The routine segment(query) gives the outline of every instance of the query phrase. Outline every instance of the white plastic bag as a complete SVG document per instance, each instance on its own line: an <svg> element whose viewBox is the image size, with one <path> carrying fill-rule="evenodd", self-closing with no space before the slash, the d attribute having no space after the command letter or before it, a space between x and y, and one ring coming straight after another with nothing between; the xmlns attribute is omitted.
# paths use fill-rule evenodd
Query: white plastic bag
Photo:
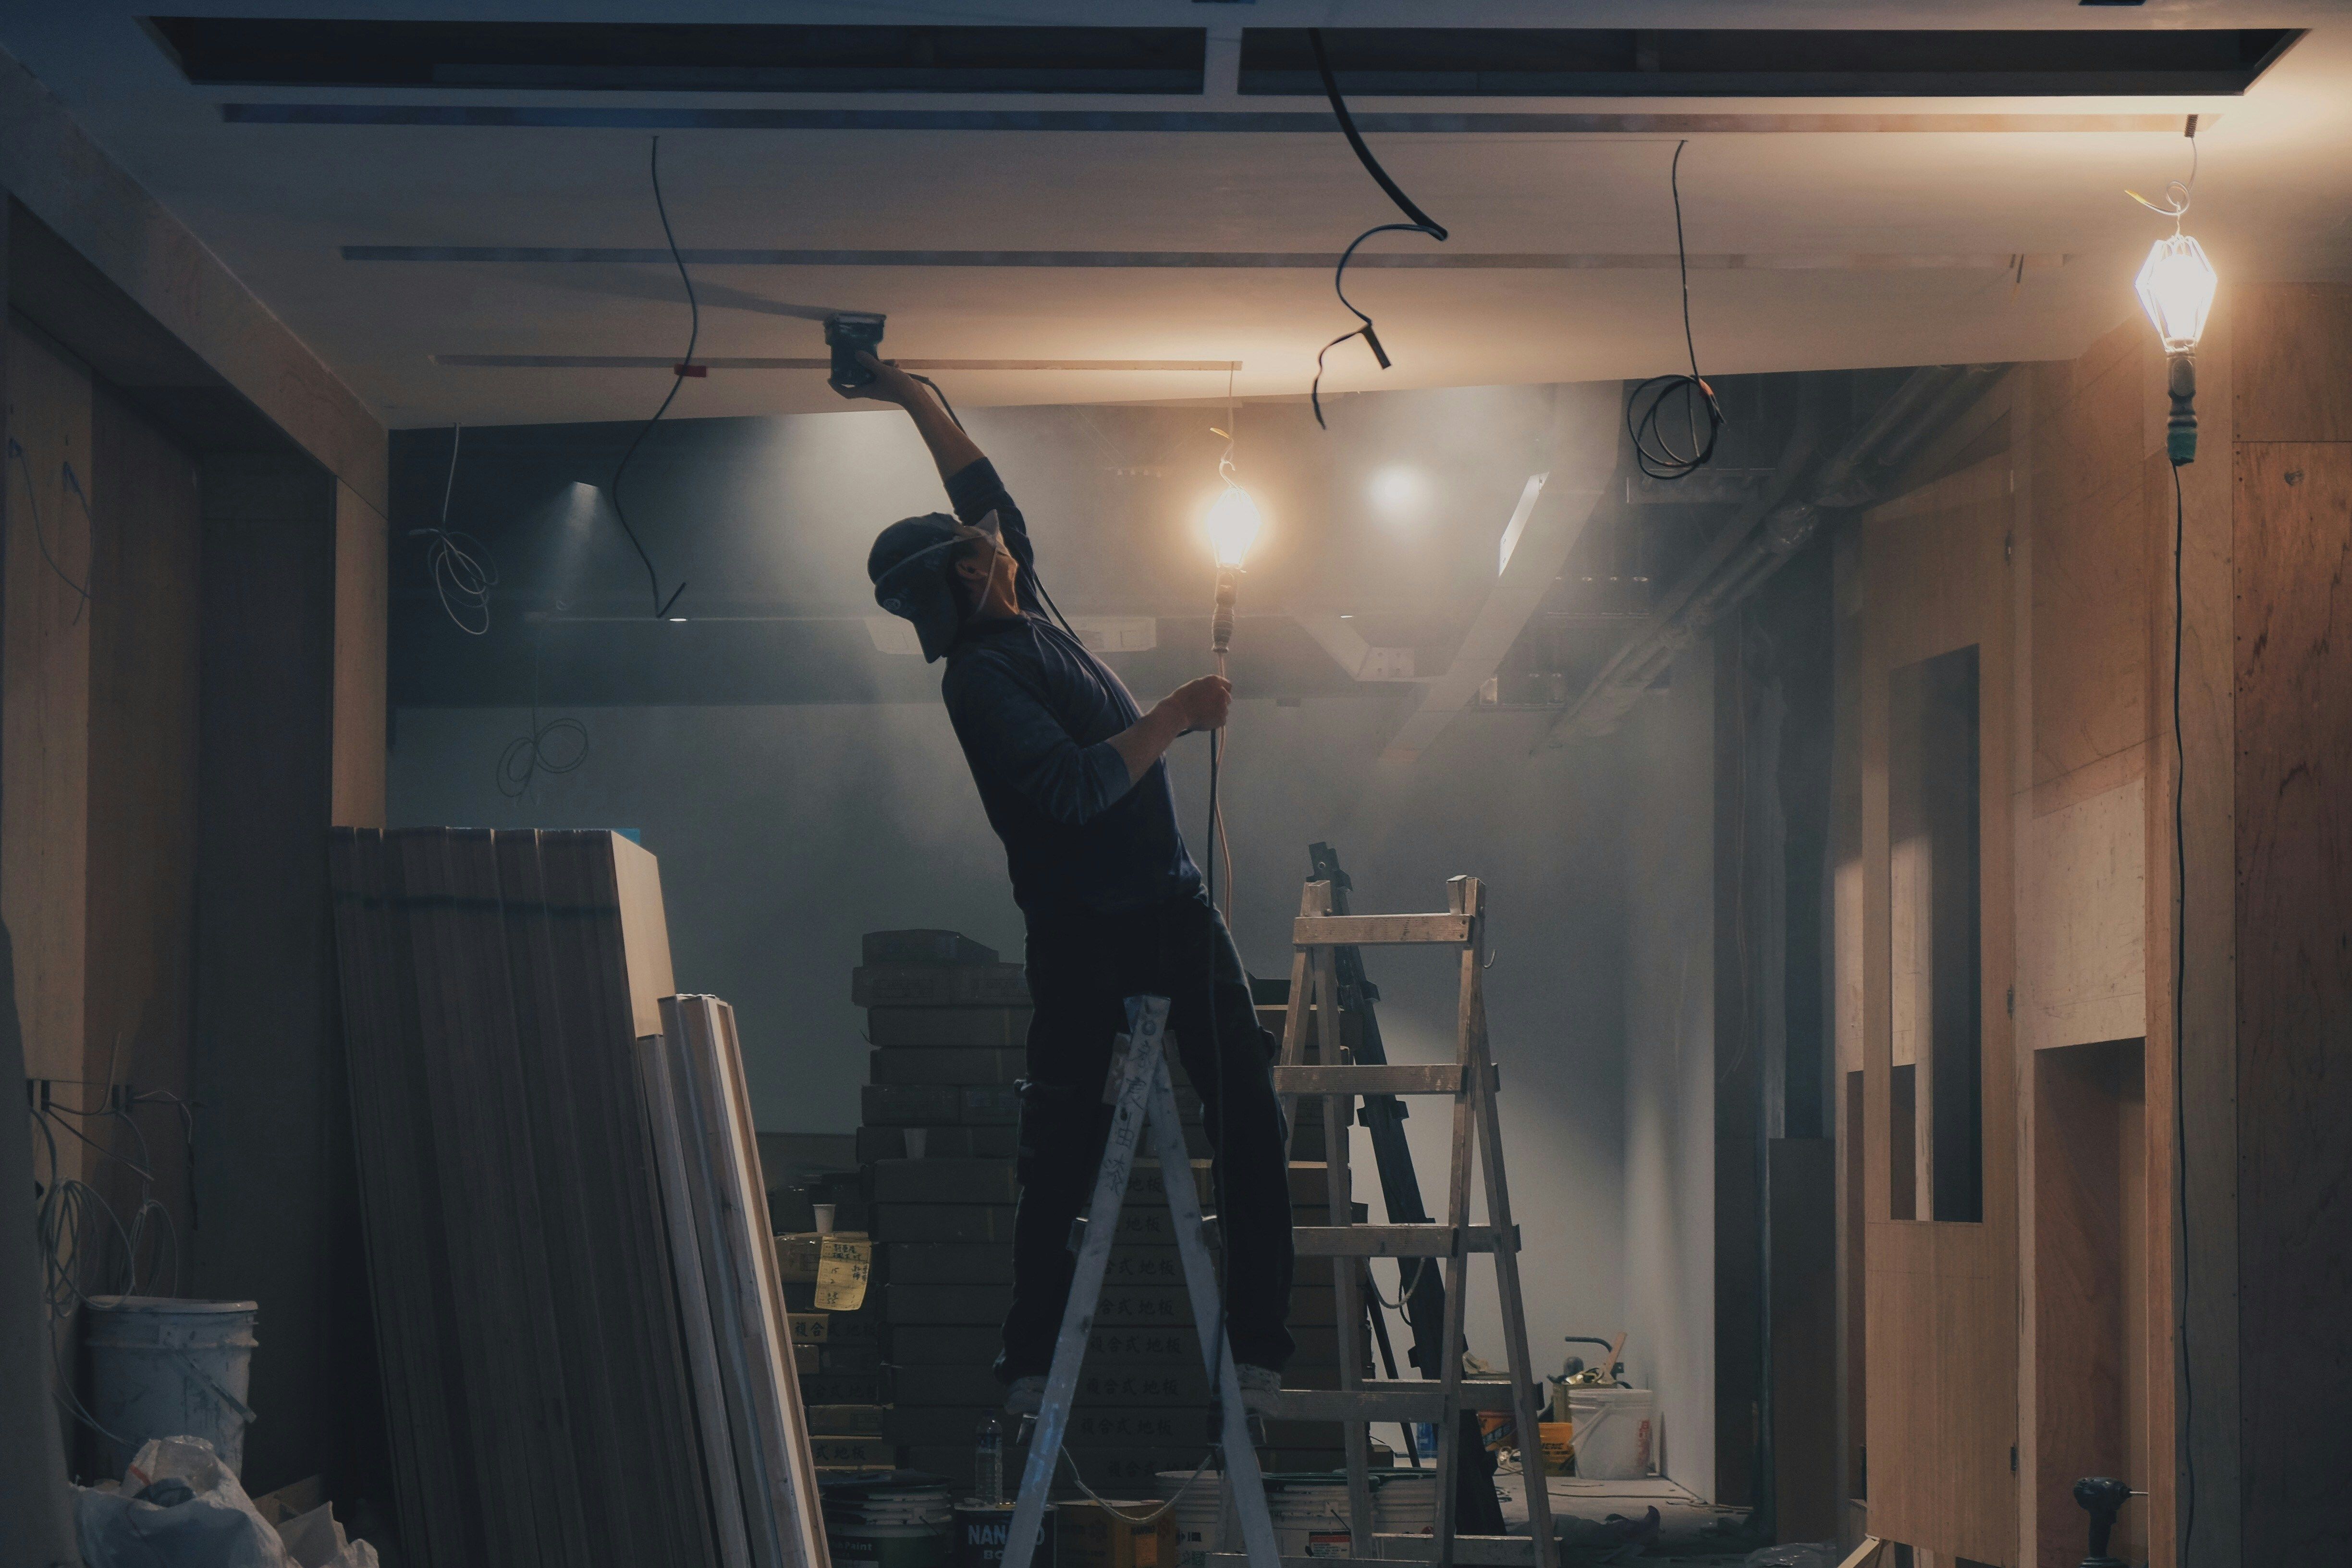
<svg viewBox="0 0 2352 1568"><path fill-rule="evenodd" d="M266 1521L208 1443L198 1437L150 1439L135 1455L120 1487L75 1488L79 1547L88 1568L378 1568L374 1549L364 1542L345 1543L326 1506L288 1522L284 1532Z"/></svg>

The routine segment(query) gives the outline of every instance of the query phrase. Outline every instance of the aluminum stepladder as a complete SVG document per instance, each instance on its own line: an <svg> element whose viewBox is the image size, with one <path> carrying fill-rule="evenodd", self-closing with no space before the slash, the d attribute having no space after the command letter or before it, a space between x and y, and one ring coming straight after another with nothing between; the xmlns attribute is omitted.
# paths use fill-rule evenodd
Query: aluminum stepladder
<svg viewBox="0 0 2352 1568"><path fill-rule="evenodd" d="M1069 1417L1121 1208L1139 1152L1146 1148L1159 1162L1206 1372L1221 1404L1226 1514L1237 1514L1250 1568L1280 1568L1280 1557L1228 1341L1217 1329L1222 1321L1221 1297L1165 1055L1168 997L1142 996L1128 999L1129 1033L1123 1037L1112 1125L1076 1253L1076 1268L1002 1560L1002 1568L1029 1568Z"/></svg>
<svg viewBox="0 0 2352 1568"><path fill-rule="evenodd" d="M1537 1397L1517 1264L1519 1234L1512 1221L1499 1135L1498 1079L1488 1048L1483 993L1485 890L1476 878L1451 879L1445 913L1336 916L1330 881L1307 882L1295 929L1289 1012L1275 1085L1288 1120L1301 1097L1323 1100L1331 1215L1349 1215L1348 1131L1362 1095L1444 1095L1454 1100L1445 1223L1298 1226L1295 1232L1297 1256L1333 1258L1340 1384L1339 1391L1286 1390L1257 1406L1266 1417L1344 1423L1352 1555L1358 1560L1378 1558L1368 1473L1370 1421L1433 1421L1439 1436L1435 1542L1411 1543L1444 1564L1455 1561L1461 1410L1496 1408L1507 1394L1519 1443L1532 1539L1478 1540L1477 1562L1522 1561L1555 1568L1557 1554L1538 1438ZM1457 950L1461 972L1454 1064L1357 1065L1348 1060L1341 1037L1336 949L1383 945L1440 946ZM1444 1373L1435 1382L1362 1378L1361 1260L1373 1258L1443 1259L1444 1270ZM1509 1379L1465 1379L1461 1353L1467 1258L1477 1250L1493 1256L1509 1364ZM1489 1224L1469 1223L1473 1147L1480 1157Z"/></svg>

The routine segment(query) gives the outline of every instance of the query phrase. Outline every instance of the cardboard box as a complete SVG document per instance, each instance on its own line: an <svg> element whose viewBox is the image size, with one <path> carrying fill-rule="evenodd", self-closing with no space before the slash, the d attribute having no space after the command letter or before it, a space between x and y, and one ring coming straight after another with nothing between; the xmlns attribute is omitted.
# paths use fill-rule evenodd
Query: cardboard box
<svg viewBox="0 0 2352 1568"><path fill-rule="evenodd" d="M1150 1524L1139 1525L1115 1516L1109 1509L1091 1501L1061 1503L1056 1510L1057 1568L1177 1568L1177 1535L1173 1510L1165 1512ZM1118 1504L1119 1512L1141 1516L1159 1506L1156 1500Z"/></svg>

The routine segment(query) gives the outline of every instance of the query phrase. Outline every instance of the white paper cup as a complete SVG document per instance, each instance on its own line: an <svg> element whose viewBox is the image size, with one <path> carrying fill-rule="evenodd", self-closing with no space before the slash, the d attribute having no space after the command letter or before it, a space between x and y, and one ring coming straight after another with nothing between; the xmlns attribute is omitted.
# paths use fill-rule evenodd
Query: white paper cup
<svg viewBox="0 0 2352 1568"><path fill-rule="evenodd" d="M835 1229L836 1204L812 1204L815 1234L821 1236L830 1236Z"/></svg>

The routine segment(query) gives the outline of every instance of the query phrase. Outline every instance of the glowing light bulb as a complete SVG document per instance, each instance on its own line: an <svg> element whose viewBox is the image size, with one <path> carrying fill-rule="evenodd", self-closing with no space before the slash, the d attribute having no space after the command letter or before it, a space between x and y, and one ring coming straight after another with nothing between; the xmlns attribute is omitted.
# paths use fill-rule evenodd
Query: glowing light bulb
<svg viewBox="0 0 2352 1568"><path fill-rule="evenodd" d="M2193 353L2203 333L2217 289L2218 276L2200 244L2192 237L2178 233L2154 244L2136 279L2137 293L2169 355Z"/></svg>
<svg viewBox="0 0 2352 1568"><path fill-rule="evenodd" d="M1221 568L1241 568L1263 524L1260 511L1253 498L1242 487L1229 482L1209 510L1205 523L1216 563Z"/></svg>

